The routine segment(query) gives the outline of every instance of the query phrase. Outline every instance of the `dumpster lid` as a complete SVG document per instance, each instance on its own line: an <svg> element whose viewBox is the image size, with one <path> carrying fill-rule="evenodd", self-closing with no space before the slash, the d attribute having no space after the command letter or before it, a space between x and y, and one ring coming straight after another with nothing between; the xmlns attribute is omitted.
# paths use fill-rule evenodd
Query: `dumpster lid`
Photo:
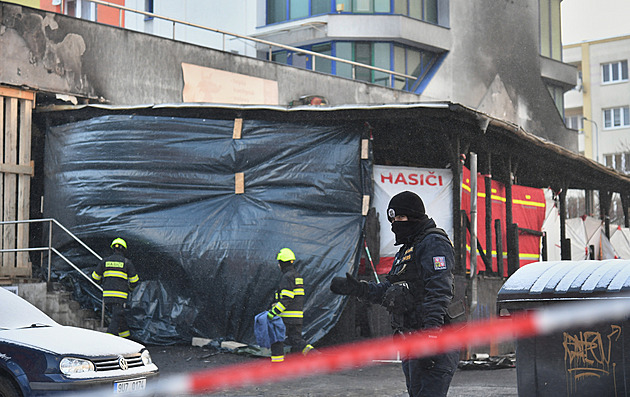
<svg viewBox="0 0 630 397"><path fill-rule="evenodd" d="M571 300L590 298L629 298L630 286L630 260L616 260L594 261L589 260L577 261L565 261L537 262L529 264L517 270L504 284L497 294L497 308L524 308L534 302L545 302Z"/></svg>

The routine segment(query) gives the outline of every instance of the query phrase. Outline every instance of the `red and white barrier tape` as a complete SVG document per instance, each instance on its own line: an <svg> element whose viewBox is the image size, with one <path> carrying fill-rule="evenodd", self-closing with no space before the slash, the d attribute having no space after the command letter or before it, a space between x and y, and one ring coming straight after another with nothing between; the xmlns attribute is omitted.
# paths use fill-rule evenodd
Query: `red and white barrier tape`
<svg viewBox="0 0 630 397"><path fill-rule="evenodd" d="M437 338L429 338L427 333L419 332L403 337L388 337L368 340L351 344L319 350L321 354L304 356L300 354L289 355L283 363L272 363L268 360L260 360L252 363L233 365L163 378L135 396L157 395L164 396L188 394L192 395L267 383L273 381L310 376L377 364L373 360L396 356L399 352L401 357L424 357L472 346L486 345L492 342L498 342L550 333L559 330L608 321L627 318L630 314L630 298L621 298L560 304L549 308L514 315L508 319L495 318L443 327Z"/></svg>

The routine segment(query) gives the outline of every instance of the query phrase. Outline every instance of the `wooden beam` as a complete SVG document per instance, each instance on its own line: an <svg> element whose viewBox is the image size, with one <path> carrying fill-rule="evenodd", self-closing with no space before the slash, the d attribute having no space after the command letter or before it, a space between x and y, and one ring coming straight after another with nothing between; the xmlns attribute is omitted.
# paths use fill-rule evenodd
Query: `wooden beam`
<svg viewBox="0 0 630 397"><path fill-rule="evenodd" d="M243 194L244 192L244 173L242 172L237 172L239 173L235 173L235 194Z"/></svg>
<svg viewBox="0 0 630 397"><path fill-rule="evenodd" d="M4 160L10 164L17 164L18 126L18 98L12 97L7 99L5 106L4 156ZM5 173L3 176L4 182L3 205L3 221L14 221L17 217L17 176L13 173ZM3 230L3 249L15 249L16 228L15 225L4 225ZM11 268L15 268L15 260L16 256L15 252L11 252L3 254L3 268L6 270Z"/></svg>
<svg viewBox="0 0 630 397"><path fill-rule="evenodd" d="M236 139L241 139L242 133L243 118L237 118L234 120L233 133L233 139L238 140Z"/></svg>
<svg viewBox="0 0 630 397"><path fill-rule="evenodd" d="M34 176L34 163L32 160L29 165L15 164L4 164L0 163L0 172L8 174L17 174L30 176Z"/></svg>
<svg viewBox="0 0 630 397"><path fill-rule="evenodd" d="M31 178L34 174L34 163L31 159L31 152L32 106L31 101L25 99L21 99L19 117L20 121L19 136L18 159L18 165L24 167L30 168L30 173L23 173L18 176L17 220L25 220L30 219L30 190ZM17 224L17 248L23 248L29 247L29 223ZM32 270L28 252L18 252L16 267L28 269L30 274Z"/></svg>
<svg viewBox="0 0 630 397"><path fill-rule="evenodd" d="M27 100L33 102L29 106L33 106L35 98L35 92L23 90L5 86L0 86L0 96Z"/></svg>

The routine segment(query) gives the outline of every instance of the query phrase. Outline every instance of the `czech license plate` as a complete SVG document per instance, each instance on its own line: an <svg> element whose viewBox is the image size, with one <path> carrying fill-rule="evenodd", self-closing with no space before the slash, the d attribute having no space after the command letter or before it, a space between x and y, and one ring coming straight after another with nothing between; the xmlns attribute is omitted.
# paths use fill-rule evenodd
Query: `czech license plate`
<svg viewBox="0 0 630 397"><path fill-rule="evenodd" d="M127 381L117 382L114 383L114 393L117 394L131 393L137 391L146 389L146 381L145 377L140 379L136 379Z"/></svg>

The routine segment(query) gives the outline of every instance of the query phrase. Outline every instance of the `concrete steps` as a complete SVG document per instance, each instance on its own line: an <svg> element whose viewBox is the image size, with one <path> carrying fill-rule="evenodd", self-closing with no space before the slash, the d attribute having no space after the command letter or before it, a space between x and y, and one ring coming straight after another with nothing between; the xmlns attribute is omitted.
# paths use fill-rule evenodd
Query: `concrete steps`
<svg viewBox="0 0 630 397"><path fill-rule="evenodd" d="M20 283L18 286L18 295L40 309L59 324L89 329L105 332L106 328L100 328L100 317L90 310L81 308L79 303L73 300L70 292L65 291L60 285L53 285L52 291L49 291L45 282L40 282L36 283Z"/></svg>

